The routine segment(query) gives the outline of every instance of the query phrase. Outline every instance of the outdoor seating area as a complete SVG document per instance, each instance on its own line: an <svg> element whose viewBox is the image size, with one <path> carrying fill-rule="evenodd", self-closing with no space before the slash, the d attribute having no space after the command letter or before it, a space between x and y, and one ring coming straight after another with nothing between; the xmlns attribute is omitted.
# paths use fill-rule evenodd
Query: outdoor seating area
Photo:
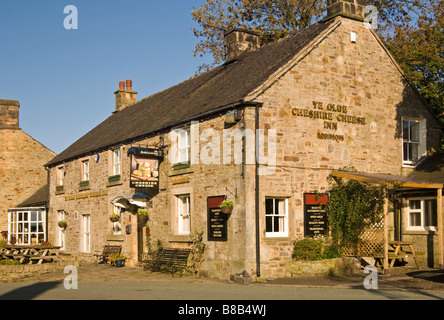
<svg viewBox="0 0 444 320"><path fill-rule="evenodd" d="M20 262L20 264L40 264L44 263L57 261L59 258L59 249L62 247L55 246L33 245L25 245L21 246L15 245L8 245L0 248L0 260L12 260Z"/></svg>
<svg viewBox="0 0 444 320"><path fill-rule="evenodd" d="M108 263L109 259L114 255L116 254L120 254L122 249L122 246L118 245L105 245L102 251L103 252L97 252L93 255L96 257L96 263Z"/></svg>
<svg viewBox="0 0 444 320"><path fill-rule="evenodd" d="M184 270L187 266L189 256L191 252L191 249L162 248L161 247L153 259L149 259L146 255L143 259L144 270L149 270L157 272L167 269L174 276L176 272L179 272L182 277Z"/></svg>

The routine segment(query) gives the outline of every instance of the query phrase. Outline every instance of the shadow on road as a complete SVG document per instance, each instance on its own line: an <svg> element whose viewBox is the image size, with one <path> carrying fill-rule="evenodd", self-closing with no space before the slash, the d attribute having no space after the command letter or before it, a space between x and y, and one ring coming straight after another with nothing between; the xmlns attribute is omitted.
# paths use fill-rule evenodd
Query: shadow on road
<svg viewBox="0 0 444 320"><path fill-rule="evenodd" d="M31 300L35 298L45 292L54 288L62 283L57 281L58 282L46 282L36 283L19 288L11 291L0 296L0 300Z"/></svg>

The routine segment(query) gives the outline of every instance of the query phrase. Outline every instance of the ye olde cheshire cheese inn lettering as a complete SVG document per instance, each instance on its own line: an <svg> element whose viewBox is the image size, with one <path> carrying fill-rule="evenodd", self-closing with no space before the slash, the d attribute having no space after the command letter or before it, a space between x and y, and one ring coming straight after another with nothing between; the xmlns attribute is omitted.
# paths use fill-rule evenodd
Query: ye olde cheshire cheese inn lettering
<svg viewBox="0 0 444 320"><path fill-rule="evenodd" d="M313 101L314 110L303 109L295 108L292 109L292 114L297 117L303 117L316 120L324 120L324 129L337 130L338 128L338 122L345 123L360 125L366 125L366 121L365 117L360 117L348 115L349 108L345 105L336 104L330 103L324 107L322 102ZM317 138L323 140L345 141L344 135L328 134L318 131L317 134Z"/></svg>

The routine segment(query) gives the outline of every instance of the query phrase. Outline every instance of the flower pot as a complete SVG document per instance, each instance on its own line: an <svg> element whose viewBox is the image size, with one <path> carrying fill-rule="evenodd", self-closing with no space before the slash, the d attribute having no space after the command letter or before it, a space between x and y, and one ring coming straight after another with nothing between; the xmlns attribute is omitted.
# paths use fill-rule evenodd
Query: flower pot
<svg viewBox="0 0 444 320"><path fill-rule="evenodd" d="M115 262L115 266L118 268L123 267L125 264L125 260L123 259L116 259Z"/></svg>
<svg viewBox="0 0 444 320"><path fill-rule="evenodd" d="M222 213L227 214L231 214L231 213L233 209L232 207L222 207L221 210Z"/></svg>
<svg viewBox="0 0 444 320"><path fill-rule="evenodd" d="M145 226L143 225L147 225L146 224L148 220L148 216L146 215L139 215L137 216L138 224Z"/></svg>

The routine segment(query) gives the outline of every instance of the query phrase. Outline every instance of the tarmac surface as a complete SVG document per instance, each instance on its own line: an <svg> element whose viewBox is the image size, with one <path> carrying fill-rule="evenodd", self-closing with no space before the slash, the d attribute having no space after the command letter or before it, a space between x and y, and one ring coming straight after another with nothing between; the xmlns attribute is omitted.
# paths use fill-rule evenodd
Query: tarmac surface
<svg viewBox="0 0 444 320"><path fill-rule="evenodd" d="M121 268L111 267L108 265L83 263L77 267L78 282L85 281L159 281L166 282L170 281L178 283L229 283L226 281L185 275L182 277L172 277L170 273L164 273L144 271L142 267L136 266L125 266ZM378 289L395 290L419 290L444 291L444 270L432 269L418 269L410 267L395 267L390 270L390 275L382 275L380 269L378 269L377 280ZM363 272L359 273L325 276L308 275L290 278L283 278L265 281L252 282L250 286L263 284L272 285L283 285L318 288L345 288L349 289L353 288L360 289L364 288L364 281L370 275ZM63 281L68 275L62 270L51 273L43 274L21 280L27 282L46 282Z"/></svg>

